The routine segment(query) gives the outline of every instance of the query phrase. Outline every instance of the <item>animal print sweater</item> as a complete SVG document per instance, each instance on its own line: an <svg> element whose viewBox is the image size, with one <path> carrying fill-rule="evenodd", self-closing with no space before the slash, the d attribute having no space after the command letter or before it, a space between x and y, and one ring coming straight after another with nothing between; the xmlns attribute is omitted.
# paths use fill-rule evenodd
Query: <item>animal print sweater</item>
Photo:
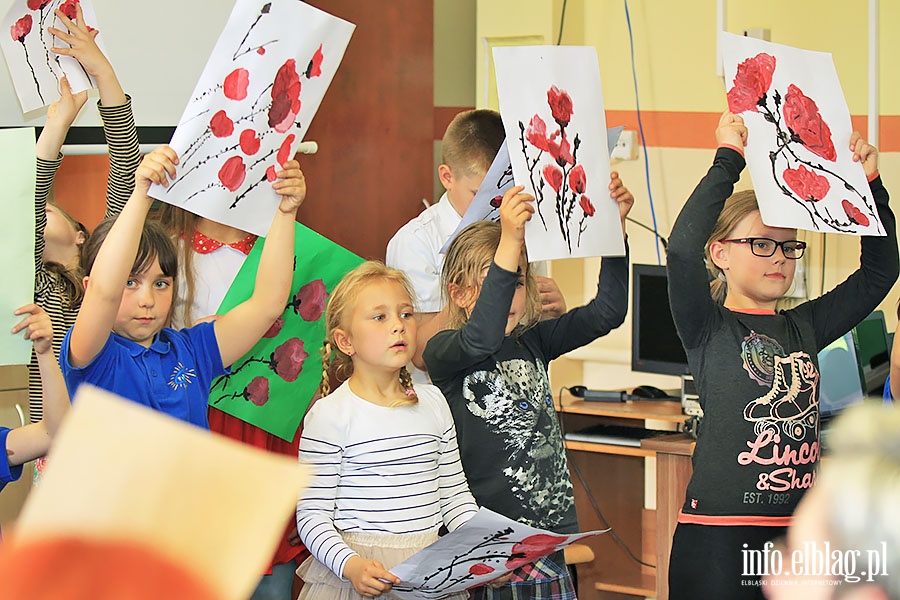
<svg viewBox="0 0 900 600"><path fill-rule="evenodd" d="M576 308L556 319L544 321L506 337L505 329L518 275L492 263L469 321L460 329L440 332L429 341L423 356L430 375L448 400L455 422L463 467L476 503L522 523L560 533L578 532L573 490L547 372L549 361L608 333L623 322L627 310L628 288L628 255L618 258L603 258L597 295L588 305Z"/></svg>

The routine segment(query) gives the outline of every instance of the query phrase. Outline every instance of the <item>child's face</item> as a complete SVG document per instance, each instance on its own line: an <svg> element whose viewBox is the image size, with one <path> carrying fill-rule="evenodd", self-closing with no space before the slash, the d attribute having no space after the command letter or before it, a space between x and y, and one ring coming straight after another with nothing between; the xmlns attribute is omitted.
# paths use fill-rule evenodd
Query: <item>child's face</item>
<svg viewBox="0 0 900 600"><path fill-rule="evenodd" d="M526 276L527 264L521 259L519 267L519 275L514 294L511 303L505 329L505 335L510 335L522 319L525 310L526 300ZM481 291L482 286L489 270L489 266L483 269L479 277L479 281L478 286L474 288L468 297L468 301L465 307L467 317L470 317Z"/></svg>
<svg viewBox="0 0 900 600"><path fill-rule="evenodd" d="M335 342L342 351L353 358L354 372L367 368L391 372L398 370L410 362L415 352L416 323L411 299L402 285L389 279L369 282L360 293L351 313L346 329L340 328L335 330Z"/></svg>
<svg viewBox="0 0 900 600"><path fill-rule="evenodd" d="M441 165L441 169L439 173L441 181L447 192L448 198L456 211L461 217L470 206L484 178L485 173L477 174L470 174L452 171L448 165Z"/></svg>
<svg viewBox="0 0 900 600"><path fill-rule="evenodd" d="M63 214L59 213L57 208L49 203L46 208L46 225L44 230L45 250L45 260L57 260L54 256L46 256L48 248L74 248L81 245L85 239L84 233L77 230L70 221Z"/></svg>
<svg viewBox="0 0 900 600"><path fill-rule="evenodd" d="M715 242L711 248L714 262L724 271L728 285L726 306L745 308L774 308L775 303L784 296L792 284L796 266L796 260L786 259L781 247L776 248L775 253L769 257L754 256L749 243L724 242ZM759 211L754 211L743 218L734 228L727 239L768 238L779 242L796 239L796 229L770 227L763 224Z"/></svg>
<svg viewBox="0 0 900 600"><path fill-rule="evenodd" d="M173 279L163 274L157 258L143 273L129 276L112 331L147 348L151 345L155 336L165 325L172 305Z"/></svg>

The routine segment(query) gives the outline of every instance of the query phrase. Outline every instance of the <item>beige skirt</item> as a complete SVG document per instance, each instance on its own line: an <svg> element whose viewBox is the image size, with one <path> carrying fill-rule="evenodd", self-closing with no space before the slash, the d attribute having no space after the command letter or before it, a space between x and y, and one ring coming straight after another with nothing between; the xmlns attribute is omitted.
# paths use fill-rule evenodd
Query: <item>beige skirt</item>
<svg viewBox="0 0 900 600"><path fill-rule="evenodd" d="M366 559L378 560L388 570L403 562L420 550L438 539L437 533L413 534L404 535L346 532L341 534L344 541L350 548ZM349 580L342 580L321 562L310 556L297 569L297 575L305 582L297 600L362 600L363 596L357 593ZM468 598L468 592L462 592L444 597L449 599L460 600ZM378 597L386 599L394 599L398 597L389 592Z"/></svg>

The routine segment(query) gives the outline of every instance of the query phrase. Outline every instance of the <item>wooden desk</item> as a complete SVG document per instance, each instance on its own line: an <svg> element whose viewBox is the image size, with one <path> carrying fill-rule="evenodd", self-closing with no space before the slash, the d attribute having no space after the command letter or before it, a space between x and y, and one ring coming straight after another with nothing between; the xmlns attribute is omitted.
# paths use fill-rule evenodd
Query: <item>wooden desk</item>
<svg viewBox="0 0 900 600"><path fill-rule="evenodd" d="M595 500L606 520L623 542L644 562L667 568L672 533L668 529L671 499L678 497L675 514L683 499L684 490L671 489L665 495L666 503L660 505L660 493L673 485L673 477L660 477L660 455L667 466L666 474L671 467L669 456L685 456L668 452L674 447L664 445L666 439L685 439L685 434L672 434L652 440L663 445L661 450L651 445L636 447L573 441L566 442L580 526L582 530L604 529L608 526L599 517L591 500ZM593 549L596 559L591 563L578 566L579 598L602 600L659 596L660 583L666 589L667 576L657 578L657 569L641 566L626 553L609 533L584 541ZM586 402L564 393L561 405L557 404L564 432L570 432L601 423L644 427L643 421L649 419L679 424L686 418L678 401L632 401L621 403ZM657 511L644 509L645 457L657 457ZM660 553L665 553L664 561L660 561ZM674 446L681 451L684 446ZM690 464L689 453L685 459ZM660 541L667 534L668 540Z"/></svg>
<svg viewBox="0 0 900 600"><path fill-rule="evenodd" d="M668 600L668 585L669 559L673 536L679 512L684 501L686 488L692 473L692 462L691 458L695 445L694 439L687 434L674 434L674 435L642 440L641 449L656 452L656 498L656 600Z"/></svg>

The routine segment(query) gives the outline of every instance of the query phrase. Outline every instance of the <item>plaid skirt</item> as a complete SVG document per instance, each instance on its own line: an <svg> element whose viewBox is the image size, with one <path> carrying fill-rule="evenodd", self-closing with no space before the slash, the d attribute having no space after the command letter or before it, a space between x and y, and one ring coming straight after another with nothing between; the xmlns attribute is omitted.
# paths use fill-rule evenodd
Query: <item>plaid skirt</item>
<svg viewBox="0 0 900 600"><path fill-rule="evenodd" d="M475 600L575 600L576 596L572 581L566 565L563 552L559 551L513 571L513 578L504 585L496 589L487 584L470 590L470 599Z"/></svg>

